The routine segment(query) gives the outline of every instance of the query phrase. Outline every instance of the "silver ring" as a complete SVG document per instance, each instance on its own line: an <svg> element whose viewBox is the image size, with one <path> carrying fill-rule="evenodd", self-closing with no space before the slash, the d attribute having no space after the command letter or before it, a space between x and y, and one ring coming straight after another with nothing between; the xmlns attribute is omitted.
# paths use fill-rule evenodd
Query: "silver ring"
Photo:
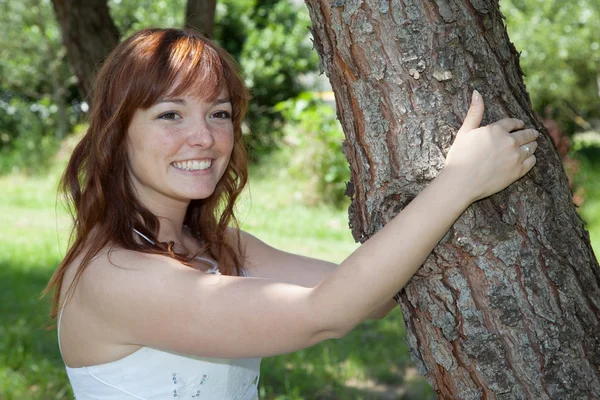
<svg viewBox="0 0 600 400"><path fill-rule="evenodd" d="M531 155L530 154L530 149L528 145L525 145L523 146L526 152L527 156Z"/></svg>

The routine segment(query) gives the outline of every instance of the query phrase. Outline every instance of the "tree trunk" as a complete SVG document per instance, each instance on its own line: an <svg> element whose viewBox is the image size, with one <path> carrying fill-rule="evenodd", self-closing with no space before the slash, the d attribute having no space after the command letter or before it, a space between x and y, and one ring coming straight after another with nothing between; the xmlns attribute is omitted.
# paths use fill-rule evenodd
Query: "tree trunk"
<svg viewBox="0 0 600 400"><path fill-rule="evenodd" d="M119 38L119 32L108 12L107 0L52 0L57 19L60 24L63 40L67 49L67 55L78 79L78 86L84 97L88 97L93 83L96 70L111 50L117 45Z"/></svg>
<svg viewBox="0 0 600 400"><path fill-rule="evenodd" d="M535 170L503 192L472 205L453 227L400 295L413 360L442 399L600 399L600 273L587 234L571 200L571 194L562 163L546 132L540 137ZM526 124L544 132L530 105L515 49L509 41L497 1L481 0L306 0L313 24L315 44L335 92L338 116L345 131L344 151L353 172L347 191L352 197L350 224L355 240L364 242L404 207L433 179L444 166L444 157L466 112L473 88L481 92L486 104L485 125L506 116L521 118Z"/></svg>
<svg viewBox="0 0 600 400"><path fill-rule="evenodd" d="M188 0L186 10L186 19L185 28L193 28L201 32L208 37L212 37L214 30L214 23L217 0Z"/></svg>

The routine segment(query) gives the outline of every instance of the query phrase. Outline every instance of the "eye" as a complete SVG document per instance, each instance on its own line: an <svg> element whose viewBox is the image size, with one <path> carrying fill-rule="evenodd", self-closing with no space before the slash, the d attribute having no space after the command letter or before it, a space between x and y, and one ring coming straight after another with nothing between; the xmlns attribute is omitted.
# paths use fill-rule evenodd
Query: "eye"
<svg viewBox="0 0 600 400"><path fill-rule="evenodd" d="M221 119L231 119L231 115L229 112L225 111L219 111L212 114L213 119L214 118Z"/></svg>
<svg viewBox="0 0 600 400"><path fill-rule="evenodd" d="M166 112L159 115L158 118L159 119L167 120L171 121L172 120L181 119L181 117L178 113L171 111L170 112Z"/></svg>

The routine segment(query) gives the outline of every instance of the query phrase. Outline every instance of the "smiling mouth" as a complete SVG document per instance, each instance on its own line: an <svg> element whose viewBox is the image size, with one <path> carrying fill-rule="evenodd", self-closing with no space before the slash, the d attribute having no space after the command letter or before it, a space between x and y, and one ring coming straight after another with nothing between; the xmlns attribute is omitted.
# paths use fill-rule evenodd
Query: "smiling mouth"
<svg viewBox="0 0 600 400"><path fill-rule="evenodd" d="M189 160L187 161L175 162L171 163L174 167L181 170L190 171L196 171L205 170L211 167L212 163L212 160Z"/></svg>

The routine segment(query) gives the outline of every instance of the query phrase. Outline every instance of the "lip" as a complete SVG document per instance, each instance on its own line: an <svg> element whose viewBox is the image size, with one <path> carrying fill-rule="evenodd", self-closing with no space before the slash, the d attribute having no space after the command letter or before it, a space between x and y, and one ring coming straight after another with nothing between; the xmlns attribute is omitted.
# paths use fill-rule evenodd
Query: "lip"
<svg viewBox="0 0 600 400"><path fill-rule="evenodd" d="M214 162L215 158L209 157L205 157L201 158L189 158L177 160L172 161L171 164L176 163L181 163L189 161L197 161L201 162L208 161Z"/></svg>

